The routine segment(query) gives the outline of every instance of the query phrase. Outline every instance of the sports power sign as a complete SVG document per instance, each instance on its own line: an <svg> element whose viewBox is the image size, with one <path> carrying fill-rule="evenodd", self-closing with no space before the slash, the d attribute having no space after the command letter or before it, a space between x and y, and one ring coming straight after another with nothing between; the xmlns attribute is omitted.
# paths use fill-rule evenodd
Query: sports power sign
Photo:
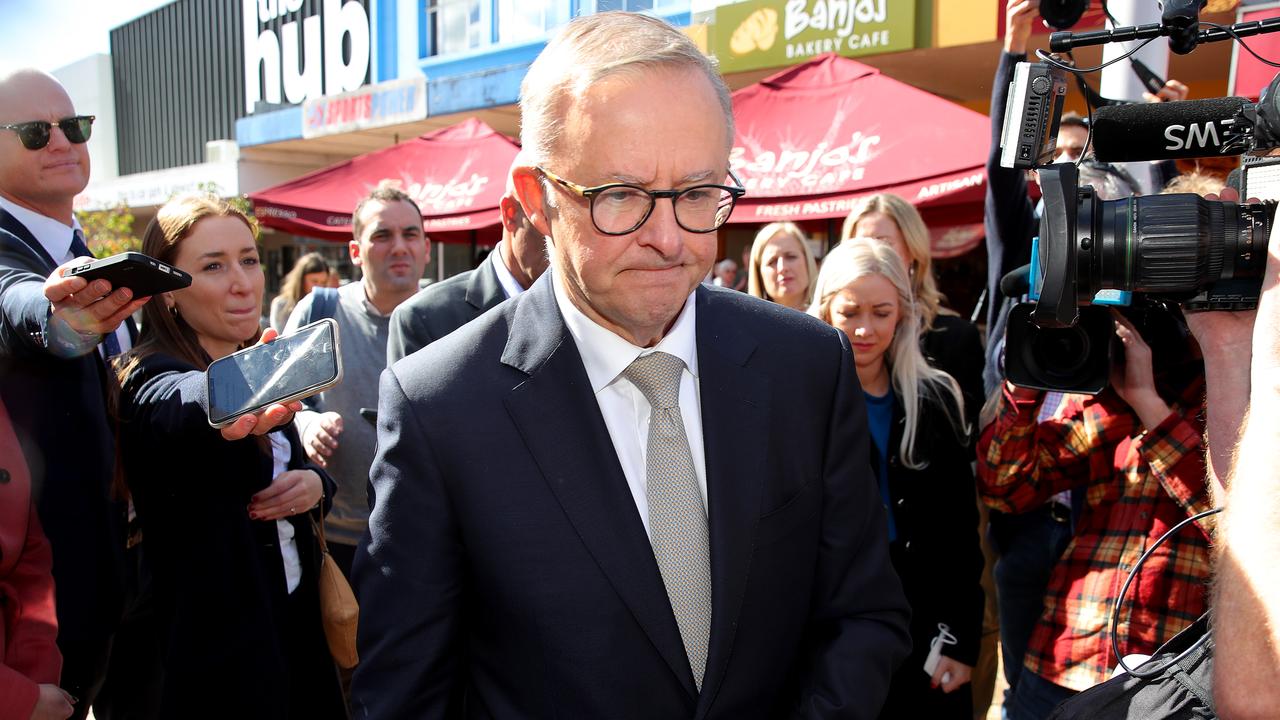
<svg viewBox="0 0 1280 720"><path fill-rule="evenodd" d="M834 53L851 57L914 49L915 0L756 0L718 7L711 35L711 51L719 61L721 71L727 73L797 64L824 53Z"/></svg>

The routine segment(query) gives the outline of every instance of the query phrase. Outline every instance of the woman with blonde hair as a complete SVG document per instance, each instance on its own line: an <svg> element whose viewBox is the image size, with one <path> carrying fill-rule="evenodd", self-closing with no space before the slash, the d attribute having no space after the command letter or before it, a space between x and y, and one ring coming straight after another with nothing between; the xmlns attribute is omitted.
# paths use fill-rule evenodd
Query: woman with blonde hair
<svg viewBox="0 0 1280 720"><path fill-rule="evenodd" d="M282 333L294 307L316 287L326 287L332 274L334 274L325 258L319 252L311 252L300 257L282 280L281 291L272 301L270 309L270 319L271 327Z"/></svg>
<svg viewBox="0 0 1280 720"><path fill-rule="evenodd" d="M817 281L810 313L848 335L867 410L868 424L873 443L871 459L888 515L890 554L911 608L912 655L894 676L881 717L958 719L972 717L970 677L979 652L985 597L980 581L983 565L978 533L970 433L960 389L952 377L928 364L917 341L923 320L922 304L916 301L905 266L889 245L861 239L844 242L827 255ZM942 637L941 658L930 675L923 670L933 639Z"/></svg>
<svg viewBox="0 0 1280 720"><path fill-rule="evenodd" d="M313 529L326 511L336 485L324 471L308 463L290 416L298 408L276 405L259 414L244 416L222 431L209 426L206 370L210 363L258 341L263 285L254 221L224 201L209 195L184 195L165 203L144 234L142 252L191 274L190 287L153 296L143 308L145 321L138 345L117 360L120 463L144 533L162 645L158 717L346 718L346 710L337 673L326 644L319 608L320 549Z"/></svg>
<svg viewBox="0 0 1280 720"><path fill-rule="evenodd" d="M807 244L804 232L792 222L776 222L764 226L757 234L751 247L750 266L748 273L748 291L750 295L802 311L807 309L812 299L812 283L817 275L816 262Z"/></svg>
<svg viewBox="0 0 1280 720"><path fill-rule="evenodd" d="M933 366L948 373L960 384L968 410L968 421L973 424L985 396L982 379L984 359L981 337L974 325L943 306L944 297L938 289L931 265L931 241L928 229L916 208L903 198L893 194L881 193L862 198L845 220L841 236L843 242L858 237L869 238L891 246L905 263L913 295L921 309L920 340L922 351Z"/></svg>

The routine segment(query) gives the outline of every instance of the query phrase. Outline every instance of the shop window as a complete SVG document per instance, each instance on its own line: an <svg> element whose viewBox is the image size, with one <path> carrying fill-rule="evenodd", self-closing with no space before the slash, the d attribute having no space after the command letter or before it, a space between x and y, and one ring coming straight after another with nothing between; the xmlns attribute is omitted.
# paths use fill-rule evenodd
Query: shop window
<svg viewBox="0 0 1280 720"><path fill-rule="evenodd" d="M492 0L427 0L428 24L432 40L432 54L439 56L468 51L490 43Z"/></svg>
<svg viewBox="0 0 1280 720"><path fill-rule="evenodd" d="M636 11L671 10L689 6L689 0L582 0L581 6L584 12L601 12L617 10Z"/></svg>
<svg viewBox="0 0 1280 720"><path fill-rule="evenodd" d="M500 42L518 42L538 39L544 37L550 31L568 20L568 2L563 0L543 0L539 3L528 0L498 0L498 33Z"/></svg>

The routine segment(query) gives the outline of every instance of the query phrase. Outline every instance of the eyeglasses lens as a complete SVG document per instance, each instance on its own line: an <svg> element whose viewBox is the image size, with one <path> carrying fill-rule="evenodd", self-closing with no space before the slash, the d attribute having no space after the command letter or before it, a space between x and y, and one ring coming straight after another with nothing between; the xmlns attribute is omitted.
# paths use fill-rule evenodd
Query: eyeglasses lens
<svg viewBox="0 0 1280 720"><path fill-rule="evenodd" d="M602 192L592 198L592 216L597 229L606 234L626 234L635 230L644 223L653 209L655 201L653 196L641 189L628 187L615 187ZM728 191L715 187L694 187L684 191L674 198L676 220L685 229L692 232L710 232L719 228L728 218L734 204L734 198Z"/></svg>
<svg viewBox="0 0 1280 720"><path fill-rule="evenodd" d="M34 121L10 127L16 131L24 147L30 150L40 150L48 145L53 124L46 121ZM56 124L62 131L70 143L79 144L86 142L90 137L94 118L90 116L78 116L61 119Z"/></svg>

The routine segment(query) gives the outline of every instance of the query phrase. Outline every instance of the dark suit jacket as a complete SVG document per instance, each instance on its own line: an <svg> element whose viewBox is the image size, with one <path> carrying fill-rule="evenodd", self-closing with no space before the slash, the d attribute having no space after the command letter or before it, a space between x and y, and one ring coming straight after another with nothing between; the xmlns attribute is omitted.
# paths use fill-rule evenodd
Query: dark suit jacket
<svg viewBox="0 0 1280 720"><path fill-rule="evenodd" d="M502 260L492 251L477 268L459 274L426 288L398 306L391 315L387 348L388 366L454 331L504 301L506 296L492 264Z"/></svg>
<svg viewBox="0 0 1280 720"><path fill-rule="evenodd" d="M57 266L31 234L8 213L0 209L0 396L8 410L30 467L33 494L40 519L53 551L59 633L58 643L64 655L63 688L80 698L90 697L89 688L102 672L110 637L123 611L122 577L125 540L123 503L112 501L109 494L114 466L114 449L106 402L106 366L95 350L93 339L79 347L60 342L49 320L50 305L43 295L43 283ZM52 347L45 347L36 337L46 332Z"/></svg>
<svg viewBox="0 0 1280 720"><path fill-rule="evenodd" d="M162 665L160 717L343 718L344 714L337 674L324 642L316 591L320 554L309 516L321 519L321 509L290 517L303 570L300 588L289 596L275 521L251 521L247 508L253 495L272 483L273 460L254 437L229 443L207 423L206 374L172 357L151 354L128 378L121 397L120 451L141 524L152 574ZM292 450L288 468L316 470L323 481L326 499L332 499L335 483L324 471L308 463L291 423L285 428ZM315 702L310 713L291 705L291 681ZM303 668L292 664L291 653L309 659Z"/></svg>
<svg viewBox="0 0 1280 720"><path fill-rule="evenodd" d="M371 474L377 493L368 536L357 552L354 575L362 607L359 665L353 687L356 715L371 718L814 718L875 718L891 674L908 650L906 603L888 557L884 513L868 465L865 411L848 344L843 334L808 317L736 292L700 286L696 292L700 392L709 500L713 614L705 684L698 694L656 562L578 352L555 304L549 271L531 290L384 372L379 407L379 449Z"/></svg>
<svg viewBox="0 0 1280 720"><path fill-rule="evenodd" d="M913 657L903 668L924 677L921 667L929 652L928 641L938 634L937 623L946 623L957 638L957 645L946 647L944 654L968 665L976 665L981 637L985 595L980 583L984 564L979 538L976 481L972 466L973 454L969 437L958 435L938 401L922 400L915 444L917 456L929 460L925 468L913 469L904 464L899 449L905 427L905 416L900 397L895 404L888 448L888 481L897 537L891 547L893 560L912 608ZM872 463L878 473L879 456L873 452Z"/></svg>
<svg viewBox="0 0 1280 720"><path fill-rule="evenodd" d="M930 365L951 375L960 387L965 404L965 415L971 428L976 428L980 411L986 396L983 387L983 377L984 357L981 337L976 327L966 319L952 315L939 315L934 318L933 326L922 338L922 350Z"/></svg>

